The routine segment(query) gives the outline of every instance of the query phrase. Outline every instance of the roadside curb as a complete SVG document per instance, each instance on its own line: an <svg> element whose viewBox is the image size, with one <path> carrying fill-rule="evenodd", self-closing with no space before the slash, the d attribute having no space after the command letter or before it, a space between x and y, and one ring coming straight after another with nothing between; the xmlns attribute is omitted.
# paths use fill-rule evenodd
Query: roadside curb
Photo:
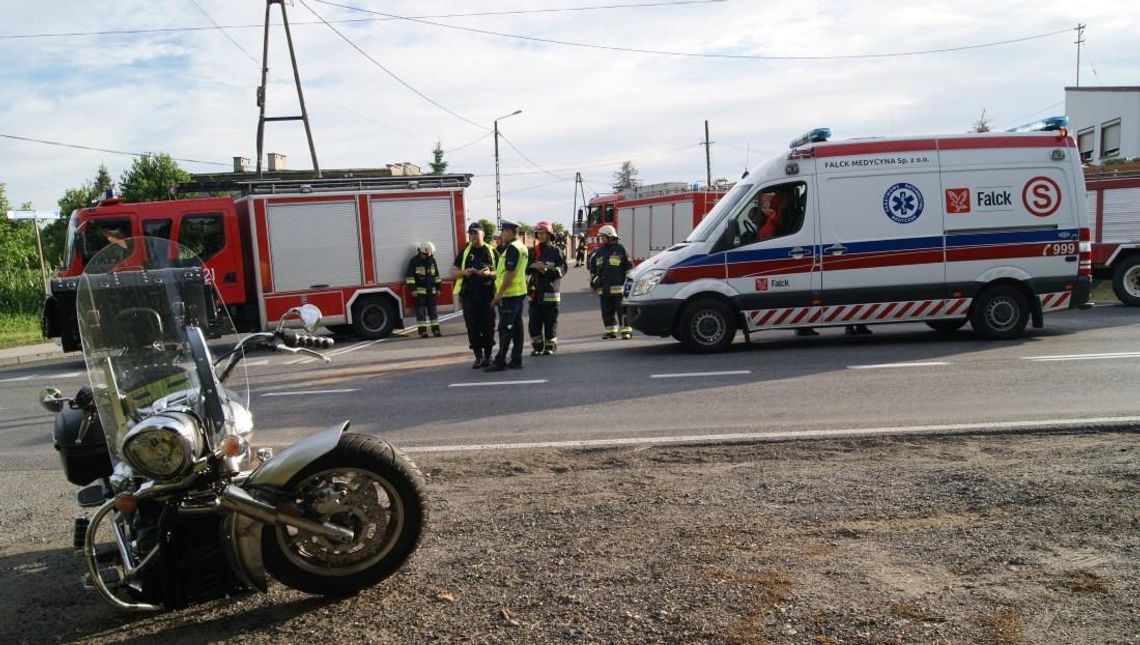
<svg viewBox="0 0 1140 645"><path fill-rule="evenodd" d="M60 358L79 358L82 356L80 352L63 353L61 350L54 352L39 352L31 354L12 356L0 357L0 368L3 368L34 364Z"/></svg>

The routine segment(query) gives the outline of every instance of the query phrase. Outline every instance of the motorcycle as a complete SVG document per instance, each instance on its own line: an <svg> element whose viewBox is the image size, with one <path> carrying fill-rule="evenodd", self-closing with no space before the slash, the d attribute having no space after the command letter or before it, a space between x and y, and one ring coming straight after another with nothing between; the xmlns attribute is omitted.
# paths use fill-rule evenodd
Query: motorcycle
<svg viewBox="0 0 1140 645"><path fill-rule="evenodd" d="M320 323L320 309L308 304L290 310L273 331L248 334L215 359L207 342L234 329L208 271L194 253L176 243L156 238L133 238L124 245L110 244L92 258L78 284L77 309L84 357L90 383L69 399L52 387L41 392L41 404L55 414L53 437L68 481L83 488L78 494L79 505L94 514L74 520L74 542L87 564L85 582L116 608L144 611L170 610L249 590L267 591L270 577L302 592L335 596L352 594L392 576L407 562L420 543L428 512L424 478L413 462L391 444L371 436L348 432L348 420L278 451L252 447L253 420L242 359L255 347L330 360L315 350L331 348L332 340L311 335ZM286 329L286 320L302 324L305 334Z"/></svg>

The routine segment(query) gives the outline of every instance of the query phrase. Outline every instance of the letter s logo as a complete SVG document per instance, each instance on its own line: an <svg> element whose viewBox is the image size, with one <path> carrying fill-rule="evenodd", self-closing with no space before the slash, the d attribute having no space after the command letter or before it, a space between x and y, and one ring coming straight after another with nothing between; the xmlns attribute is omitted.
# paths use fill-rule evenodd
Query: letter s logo
<svg viewBox="0 0 1140 645"><path fill-rule="evenodd" d="M1061 193L1060 186L1052 179L1042 176L1031 178L1024 186L1022 192L1022 202L1025 209L1031 214L1037 217L1048 217L1059 209L1061 202Z"/></svg>

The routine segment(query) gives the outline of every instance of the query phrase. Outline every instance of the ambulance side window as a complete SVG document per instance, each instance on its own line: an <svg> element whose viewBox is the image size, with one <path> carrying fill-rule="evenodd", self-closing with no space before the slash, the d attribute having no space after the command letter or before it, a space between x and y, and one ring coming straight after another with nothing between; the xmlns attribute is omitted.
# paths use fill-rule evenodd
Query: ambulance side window
<svg viewBox="0 0 1140 645"><path fill-rule="evenodd" d="M738 247L798 233L803 227L806 211L807 186L803 181L768 187L757 193L742 206L737 215L737 229L740 233L740 242Z"/></svg>

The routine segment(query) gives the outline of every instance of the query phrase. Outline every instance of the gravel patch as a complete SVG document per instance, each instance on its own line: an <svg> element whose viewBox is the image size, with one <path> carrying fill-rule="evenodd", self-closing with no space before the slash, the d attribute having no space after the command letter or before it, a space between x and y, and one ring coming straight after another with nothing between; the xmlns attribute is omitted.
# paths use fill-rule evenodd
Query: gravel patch
<svg viewBox="0 0 1140 645"><path fill-rule="evenodd" d="M78 586L83 565L70 549L70 518L77 513L70 488L56 471L2 472L0 482L6 492L0 515L0 642L499 643L1132 643L1140 642L1140 435L1126 433L993 436L775 443L727 446L548 450L415 455L429 479L433 523L421 549L401 574L350 599L326 600L272 585L270 594L250 594L161 615L122 614Z"/></svg>

